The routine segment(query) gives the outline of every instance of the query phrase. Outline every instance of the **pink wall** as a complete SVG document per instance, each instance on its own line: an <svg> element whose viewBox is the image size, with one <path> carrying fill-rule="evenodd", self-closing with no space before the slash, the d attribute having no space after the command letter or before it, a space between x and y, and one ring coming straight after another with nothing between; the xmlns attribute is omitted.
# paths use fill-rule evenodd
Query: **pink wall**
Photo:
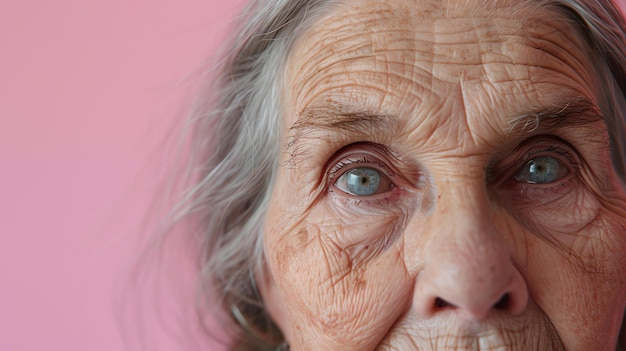
<svg viewBox="0 0 626 351"><path fill-rule="evenodd" d="M125 0L91 1L67 0L46 1L21 0L0 2L0 351L77 350L107 351L123 349L122 338L113 313L121 308L118 299L120 281L137 252L139 233L156 188L154 173L159 170L159 153L168 130L183 109L188 91L199 80L197 72L223 37L228 24L237 14L238 1L204 0L165 1ZM147 350L180 350L174 336L164 332L153 315L147 323L145 333L150 345L160 345ZM137 327L131 324L124 327L132 337ZM214 344L209 344L200 350L221 350ZM129 349L139 349L131 339Z"/></svg>
<svg viewBox="0 0 626 351"><path fill-rule="evenodd" d="M119 309L119 281L136 255L142 224L157 187L153 175L161 170L159 153L166 135L188 99L185 93L199 81L197 71L222 38L229 20L235 17L238 5L219 0L151 1L144 0L132 1L115 0L92 2L73 0L41 1L21 0L0 2L0 351L47 350L79 351L107 351L123 349L123 340L114 316ZM144 337L152 350L176 350L184 344L186 350L221 350L217 343L198 338L202 342L190 343L187 336L176 333L186 325L174 319L159 325L155 312L141 312L147 321ZM131 321L122 327L131 337L139 332ZM128 349L138 349L137 342L130 339ZM170 302L160 301L159 307L169 306Z"/></svg>

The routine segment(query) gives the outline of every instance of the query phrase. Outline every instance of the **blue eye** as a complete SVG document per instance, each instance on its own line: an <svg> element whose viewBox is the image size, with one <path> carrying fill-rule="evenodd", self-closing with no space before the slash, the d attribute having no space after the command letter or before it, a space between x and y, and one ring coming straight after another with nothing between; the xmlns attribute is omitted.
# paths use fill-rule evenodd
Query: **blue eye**
<svg viewBox="0 0 626 351"><path fill-rule="evenodd" d="M343 191L353 195L362 196L367 196L375 194L380 190L381 182L381 176L380 172L373 168L367 167L358 167L350 170L344 173L337 181L336 185Z"/></svg>
<svg viewBox="0 0 626 351"><path fill-rule="evenodd" d="M532 159L525 164L517 173L514 177L516 181L532 184L548 184L557 181L565 176L569 173L569 168L556 158L549 156L541 156Z"/></svg>

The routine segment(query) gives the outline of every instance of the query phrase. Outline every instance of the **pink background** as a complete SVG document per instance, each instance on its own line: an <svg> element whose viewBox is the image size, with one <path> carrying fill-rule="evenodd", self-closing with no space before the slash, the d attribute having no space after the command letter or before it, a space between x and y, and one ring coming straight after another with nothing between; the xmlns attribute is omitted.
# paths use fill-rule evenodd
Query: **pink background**
<svg viewBox="0 0 626 351"><path fill-rule="evenodd" d="M114 0L91 2L75 0L40 1L16 0L0 2L0 351L47 350L90 351L138 350L139 340L145 342L148 350L222 350L218 343L193 330L191 335L184 333L189 319L174 301L188 301L194 297L187 292L157 294L161 300L125 311L120 282L136 257L148 210L154 207L154 195L161 186L156 181L167 167L161 155L170 143L171 132L180 120L209 57L223 37L241 2L187 0L181 1ZM120 314L144 318L143 332L131 321L118 322ZM165 311L166 321L149 308L154 305ZM175 311L184 317L172 319L168 311ZM185 267L185 251L181 250L180 265ZM180 267L169 267L169 272L178 272Z"/></svg>
<svg viewBox="0 0 626 351"><path fill-rule="evenodd" d="M71 0L42 1L28 0L0 1L0 351L78 350L107 351L124 349L123 335L127 336L127 349L138 350L138 328L131 321L119 326L116 317L123 305L119 300L121 282L137 254L145 220L159 186L156 181L164 168L161 155L173 128L182 117L194 87L201 80L199 71L207 66L206 61L225 35L228 26L238 14L241 1L201 0L166 1L126 0L89 1ZM141 318L147 319L143 336L149 350L220 350L216 343L205 340L192 345L176 332L184 323L165 321L175 326L163 326L151 311L144 309ZM157 303L160 308L173 304L165 297Z"/></svg>

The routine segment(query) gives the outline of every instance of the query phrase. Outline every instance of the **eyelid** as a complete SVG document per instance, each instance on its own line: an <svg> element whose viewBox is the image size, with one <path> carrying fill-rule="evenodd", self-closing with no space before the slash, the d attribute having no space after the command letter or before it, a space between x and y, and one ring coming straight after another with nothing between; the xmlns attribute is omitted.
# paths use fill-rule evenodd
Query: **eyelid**
<svg viewBox="0 0 626 351"><path fill-rule="evenodd" d="M371 166L382 170L388 177L396 177L398 172L394 165L398 161L384 145L362 142L358 142L347 146L341 149L329 159L325 168L329 178L338 179L343 173L360 166Z"/></svg>
<svg viewBox="0 0 626 351"><path fill-rule="evenodd" d="M504 183L513 181L514 175L532 159L542 156L549 156L554 157L561 161L565 166L569 168L569 174L566 178L576 175L578 169L581 163L580 156L574 147L566 141L558 137L541 135L524 141L502 161L498 163L497 169L502 170L502 173L494 179L488 179L489 182Z"/></svg>
<svg viewBox="0 0 626 351"><path fill-rule="evenodd" d="M383 162L379 161L375 159L371 159L366 155L360 155L349 156L338 161L332 168L329 172L331 179L339 179L342 175L351 170L357 168L364 167L368 167L382 170L385 175L389 177L394 177L395 173Z"/></svg>

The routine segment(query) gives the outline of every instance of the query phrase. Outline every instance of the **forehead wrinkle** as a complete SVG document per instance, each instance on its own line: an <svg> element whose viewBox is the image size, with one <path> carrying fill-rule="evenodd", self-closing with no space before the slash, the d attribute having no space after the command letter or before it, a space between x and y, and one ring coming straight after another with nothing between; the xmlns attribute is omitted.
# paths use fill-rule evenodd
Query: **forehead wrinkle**
<svg viewBox="0 0 626 351"><path fill-rule="evenodd" d="M382 50L374 45L368 36L364 39L362 35L357 35L352 46L347 43L341 43L339 48L320 50L318 54L312 55L315 49L308 49L303 58L302 64L295 67L292 81L298 83L291 89L297 105L303 105L302 100L314 98L323 92L317 91L315 95L311 94L318 86L323 85L329 86L329 80L336 80L340 77L346 78L341 85L331 85L331 89L342 88L352 84L378 90L386 94L392 81L395 81L396 85L417 84L423 81L416 79L416 70L421 70L424 75L428 74L428 70L422 69L406 56L408 46L400 44L398 49L386 48ZM409 39L403 42L412 43L410 48L412 52L420 52L427 55L429 50L416 48ZM391 40L386 43L390 45L398 41Z"/></svg>
<svg viewBox="0 0 626 351"><path fill-rule="evenodd" d="M334 65L364 58L375 57L377 51L393 52L389 45L396 43L414 43L410 46L399 44L397 51L401 52L409 49L427 54L431 52L426 48L422 49L423 45L415 45L414 35L421 31L419 27L411 24L414 20L412 14L422 14L424 12L408 6L406 13L401 13L402 18L398 19L398 9L383 3L377 3L371 8L359 9L339 7L307 32L303 37L309 40L302 40L295 51L295 61L302 63L297 66L292 66L292 77L304 77L304 81L329 67ZM426 25L422 33L426 36L431 30ZM386 24L383 32L379 31L382 21ZM394 19L391 21L384 21L390 18ZM398 41L396 37L402 38Z"/></svg>
<svg viewBox="0 0 626 351"><path fill-rule="evenodd" d="M563 21L547 24L549 16L557 11L543 11L540 19L523 19L530 11L520 11L513 16L509 12L491 11L495 18L486 18L484 13L474 14L478 17L459 16L472 21L463 24L463 28L473 28L472 37L477 35L480 40L472 45L465 40L448 35L432 35L433 25L438 24L449 33L465 33L457 26L446 26L450 19L424 18L412 18L410 14L401 14L402 21L372 21L368 19L381 17L375 12L354 11L347 13L336 12L314 27L297 45L291 67L293 85L287 91L294 103L290 107L294 112L337 91L347 97L347 101L364 100L360 95L369 95L366 100L377 100L369 106L379 105L376 110L389 111L388 115L397 116L428 117L423 114L410 114L416 111L415 107L427 99L436 102L449 93L440 83L458 82L460 78L488 83L497 83L511 80L520 82L520 74L532 89L537 83L558 85L564 81L568 88L590 96L587 82L570 67L562 68L564 60L560 56L572 55L564 48L576 46L568 42L564 45L557 35L567 32ZM492 104L500 109L500 117L492 116L502 121L499 127L502 135L506 129L508 120L518 112L522 101L517 95L514 102L518 107L506 106L508 96L498 96ZM440 51L436 58L427 59L434 54L433 46L453 48L462 44L467 48L482 46L477 54L456 56L456 63L451 56ZM546 54L537 48L534 37L547 39L543 45L557 47L548 49L558 59L545 59ZM322 128L296 128L306 132L307 136L319 135ZM410 107L402 105L406 98L419 101ZM455 62L461 69L440 69ZM300 117L302 113L290 113L288 127L295 116ZM289 145L305 137L293 137L292 130ZM386 9L382 18L399 11ZM443 71L444 77L434 75L436 69ZM532 67L548 70L547 74ZM381 115L365 112L364 115ZM544 96L536 96L540 100L544 100ZM411 29L405 26L415 24ZM521 93L528 94L528 88ZM433 64L441 64L438 69ZM530 99L527 103L537 102Z"/></svg>
<svg viewBox="0 0 626 351"><path fill-rule="evenodd" d="M563 21L559 21L566 27L562 28L546 23L542 23L541 31L551 27L553 31L549 33L544 33L527 31L527 36L526 45L538 53L551 57L559 63L556 66L561 69L569 69L584 77L585 82L578 82L583 84L585 83L589 84L592 80L589 76L591 65L585 51L586 46L580 36L574 28ZM549 60L540 60L544 62L552 62ZM563 33L567 31L570 33ZM554 69L552 67L547 68Z"/></svg>
<svg viewBox="0 0 626 351"><path fill-rule="evenodd" d="M293 103L293 108L297 110L324 95L332 96L335 91L361 101L360 95L365 96L368 100L375 99L382 103L390 96L399 94L403 96L412 95L410 100L417 101L421 100L417 93L429 90L432 86L431 77L428 70L421 68L405 56L407 49L387 50L384 55L380 52L375 54L370 44L366 43L357 45L359 52L340 53L317 55L306 55L306 61L301 65L293 67L298 69L292 77L291 81L296 83L292 85L290 91ZM397 52L402 55L391 55Z"/></svg>
<svg viewBox="0 0 626 351"><path fill-rule="evenodd" d="M319 26L308 38L317 37L321 39L307 42L306 50L299 50L301 65L293 66L295 72L293 81L299 82L293 91L299 98L304 88L324 82L325 76L342 72L350 73L350 66L357 69L360 64L375 72L377 63L385 65L386 71L378 68L379 74L415 75L415 70L421 70L439 80L456 81L460 73L477 78L472 72L485 77L485 65L503 64L524 65L529 67L542 68L554 71L587 71L582 63L579 55L573 55L569 47L577 47L566 42L567 48L559 47L560 41L542 31L546 28L553 28L552 33L561 33L561 29L547 24L540 20L512 21L500 18L492 19L482 17L467 18L472 23L464 23L462 28L451 27L448 19L430 20L410 28L405 28L392 22L393 29L386 28L381 32L373 32L374 28L363 26L370 21L362 20L339 21L341 25L333 27L334 20L327 26ZM536 33L530 32L523 28L527 25L541 28ZM530 50L520 56L520 44ZM444 29L433 34L433 25ZM550 64L543 58L547 55L554 58ZM460 39L455 36L462 32L467 39ZM395 65L396 69L392 70L390 64ZM474 40L479 33L480 40ZM420 26L425 28L421 31Z"/></svg>
<svg viewBox="0 0 626 351"><path fill-rule="evenodd" d="M334 72L320 72L306 81L295 94L293 107L297 110L305 110L300 106L308 106L313 101L327 100L332 102L340 94L340 100L355 101L367 101L369 105L375 105L386 111L385 105L392 107L399 102L406 103L407 98L410 102L410 106L422 102L422 94L432 91L432 83L427 73L419 70L413 70L403 73L398 72L401 68L394 69L393 66L403 64L394 62L378 62L386 69L369 69L354 67L345 70ZM429 79L415 79L421 75Z"/></svg>

